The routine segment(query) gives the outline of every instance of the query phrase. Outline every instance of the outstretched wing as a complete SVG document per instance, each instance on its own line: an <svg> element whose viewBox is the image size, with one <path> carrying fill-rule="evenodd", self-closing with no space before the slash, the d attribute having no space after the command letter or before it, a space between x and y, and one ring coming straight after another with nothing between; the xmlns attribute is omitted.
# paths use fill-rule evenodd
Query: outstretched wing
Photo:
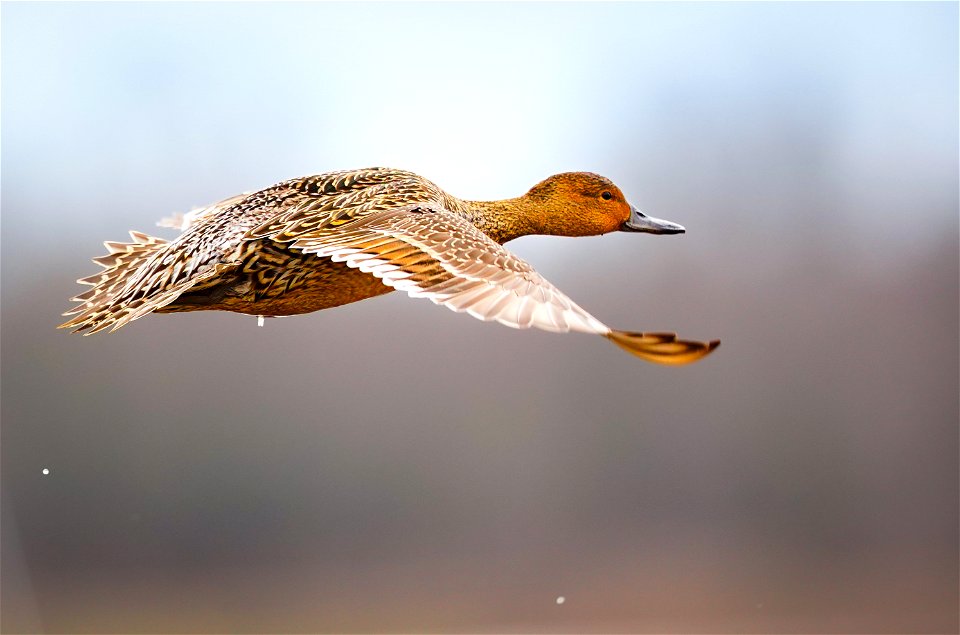
<svg viewBox="0 0 960 635"><path fill-rule="evenodd" d="M709 354L720 343L679 340L673 333L636 333L611 329L576 304L522 260L488 237L466 220L439 206L422 204L372 213L353 219L350 225L337 232L301 228L293 218L288 225L274 224L269 231L257 231L258 235L289 244L290 248L339 261L379 278L385 284L415 297L423 297L458 312L465 312L481 320L491 320L515 328L534 327L555 332L577 331L602 335L624 349L646 360L667 365L684 365Z"/></svg>
<svg viewBox="0 0 960 635"><path fill-rule="evenodd" d="M466 220L445 209L425 204L370 214L341 231L333 233L301 228L294 223L277 227L268 235L273 241L288 242L290 248L330 258L375 276L391 287L406 292L412 297L424 297L458 312L465 312L482 320L493 320L515 328L535 327L556 332L579 331L606 335L610 329L577 305L523 261L489 238Z"/></svg>

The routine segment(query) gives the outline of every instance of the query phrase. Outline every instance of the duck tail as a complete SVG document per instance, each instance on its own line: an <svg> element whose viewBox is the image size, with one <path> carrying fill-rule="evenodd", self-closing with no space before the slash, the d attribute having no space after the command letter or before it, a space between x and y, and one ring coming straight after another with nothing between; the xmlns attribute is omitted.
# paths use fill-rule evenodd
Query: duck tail
<svg viewBox="0 0 960 635"><path fill-rule="evenodd" d="M116 328L153 310L144 306L148 301L144 298L130 302L120 301L128 284L146 262L169 242L165 240L131 230L132 243L105 242L108 253L92 260L104 268L100 273L76 281L92 288L72 298L78 304L62 315L74 317L57 328L72 328L74 332L86 331L85 336L110 327Z"/></svg>
<svg viewBox="0 0 960 635"><path fill-rule="evenodd" d="M686 340L679 340L674 333L640 333L612 330L604 335L623 349L647 361L667 365L684 365L698 360L709 354L720 345L720 340L705 342Z"/></svg>

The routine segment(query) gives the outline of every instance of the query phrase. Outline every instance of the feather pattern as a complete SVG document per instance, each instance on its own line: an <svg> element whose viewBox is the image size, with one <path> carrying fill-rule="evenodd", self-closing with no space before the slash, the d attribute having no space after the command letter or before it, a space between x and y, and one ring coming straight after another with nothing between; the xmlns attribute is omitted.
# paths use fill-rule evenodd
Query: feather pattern
<svg viewBox="0 0 960 635"><path fill-rule="evenodd" d="M556 332L576 331L602 335L642 358L669 364L688 363L708 353L718 344L679 340L671 334L641 334L612 330L579 306L501 244L524 234L590 235L618 229L630 212L617 187L597 174L573 173L552 177L518 199L484 202L459 200L417 174L382 167L329 173L288 180L261 191L239 195L158 223L182 230L171 242L131 231L132 243L105 243L108 253L95 260L104 270L79 282L93 287L72 299L79 303L64 315L74 316L61 326L88 334L115 329L152 312L226 310L261 316L304 313L367 298L395 289L486 321L494 321L515 328L536 328ZM618 207L600 202L611 198L616 191Z"/></svg>
<svg viewBox="0 0 960 635"><path fill-rule="evenodd" d="M465 312L482 320L493 320L514 328L534 327L556 332L579 331L604 335L611 330L577 305L540 275L527 263L493 241L464 219L444 209L420 206L371 214L352 231L335 236L321 230L319 238L308 232L292 235L286 227L270 238L290 240L292 248L341 262L381 279L385 285L407 292L411 297L423 297L458 312Z"/></svg>

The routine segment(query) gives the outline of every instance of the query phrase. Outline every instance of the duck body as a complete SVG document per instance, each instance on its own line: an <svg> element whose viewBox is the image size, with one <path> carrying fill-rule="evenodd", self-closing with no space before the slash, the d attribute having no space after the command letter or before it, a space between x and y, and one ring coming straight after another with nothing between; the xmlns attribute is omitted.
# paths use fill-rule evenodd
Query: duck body
<svg viewBox="0 0 960 635"><path fill-rule="evenodd" d="M284 245L265 239L244 242L234 253L235 262L243 263L234 270L221 274L199 288L187 290L169 305L156 309L160 313L206 310L222 310L253 315L278 317L307 313L343 305L387 293L393 290L375 277L328 258L319 259L314 256L286 249Z"/></svg>
<svg viewBox="0 0 960 635"><path fill-rule="evenodd" d="M612 330L571 301L502 244L519 236L534 234L584 236L619 231L682 233L681 226L645 216L627 203L621 191L606 178L590 173L567 173L548 178L520 197L498 201L466 201L449 195L429 180L408 171L380 168L327 173L285 181L261 191L240 195L189 213L166 224L183 230L172 242L131 231L132 243L105 243L110 253L94 260L104 268L102 273L78 281L93 288L73 299L80 303L66 315L76 315L62 326L89 333L118 328L149 313L222 310L260 316L281 316L302 314L355 302L397 289L471 315L519 328L536 327L557 332L576 331L600 334L649 361L680 365L704 356L720 344L685 341L664 333L646 334Z"/></svg>
<svg viewBox="0 0 960 635"><path fill-rule="evenodd" d="M362 215L388 211L417 203L433 203L447 208L461 206L431 182L410 172L376 168L368 170L336 172L286 181L235 201L231 199L198 211L183 229L189 232L194 225L200 226L191 242L203 242L201 235L223 240L213 251L211 261L233 263L214 277L187 290L168 305L156 309L157 313L205 310L223 310L259 316L290 316L335 307L384 294L394 290L376 277L328 257L324 258L291 247L291 237L312 230L314 219L328 213L327 234L336 235L339 227ZM275 240L276 230L282 226L287 232L281 240ZM251 238L259 228L262 238Z"/></svg>

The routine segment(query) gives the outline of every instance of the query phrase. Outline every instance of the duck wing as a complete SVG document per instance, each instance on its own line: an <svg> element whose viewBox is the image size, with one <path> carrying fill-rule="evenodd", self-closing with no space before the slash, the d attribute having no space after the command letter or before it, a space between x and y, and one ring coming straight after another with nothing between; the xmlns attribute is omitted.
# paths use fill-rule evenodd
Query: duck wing
<svg viewBox="0 0 960 635"><path fill-rule="evenodd" d="M649 361L677 365L693 362L713 350L719 344L680 340L672 333L634 333L611 329L579 306L534 270L532 266L489 238L464 218L438 205L413 204L406 207L368 213L338 232L273 226L271 240L288 242L290 248L332 259L377 277L386 285L485 321L495 321L514 328L536 328L556 332L577 331L605 336L624 349Z"/></svg>
<svg viewBox="0 0 960 635"><path fill-rule="evenodd" d="M425 298L458 312L465 312L481 320L496 321L514 328L534 327L557 332L578 331L603 334L610 329L578 306L536 272L529 264L489 238L464 218L435 204L427 203L369 213L336 232L294 226L276 227L267 235L272 241L288 243L288 248L332 259L375 276L387 285L415 297Z"/></svg>

